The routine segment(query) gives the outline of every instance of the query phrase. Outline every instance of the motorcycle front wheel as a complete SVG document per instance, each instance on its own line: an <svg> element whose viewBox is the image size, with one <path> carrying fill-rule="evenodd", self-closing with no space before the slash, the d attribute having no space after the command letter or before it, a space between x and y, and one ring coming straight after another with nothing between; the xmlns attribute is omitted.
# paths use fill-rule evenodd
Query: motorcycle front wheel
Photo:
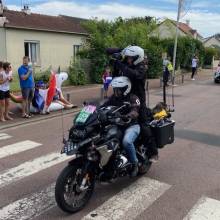
<svg viewBox="0 0 220 220"><path fill-rule="evenodd" d="M84 173L82 167L82 165L76 163L76 164L72 165L68 165L61 173L58 178L56 182L55 191L55 197L57 204L64 212L73 213L80 211L88 202L90 199L93 193L95 184L95 176L90 173L82 174ZM83 180L84 182L83 187L82 184Z"/></svg>

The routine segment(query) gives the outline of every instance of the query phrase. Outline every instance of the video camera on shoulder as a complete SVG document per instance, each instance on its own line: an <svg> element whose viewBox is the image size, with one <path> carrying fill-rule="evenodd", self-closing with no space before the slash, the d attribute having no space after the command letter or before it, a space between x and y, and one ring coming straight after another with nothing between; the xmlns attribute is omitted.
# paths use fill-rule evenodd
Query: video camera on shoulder
<svg viewBox="0 0 220 220"><path fill-rule="evenodd" d="M114 53L110 56L112 56L112 58L118 60L122 60L123 58L121 53Z"/></svg>

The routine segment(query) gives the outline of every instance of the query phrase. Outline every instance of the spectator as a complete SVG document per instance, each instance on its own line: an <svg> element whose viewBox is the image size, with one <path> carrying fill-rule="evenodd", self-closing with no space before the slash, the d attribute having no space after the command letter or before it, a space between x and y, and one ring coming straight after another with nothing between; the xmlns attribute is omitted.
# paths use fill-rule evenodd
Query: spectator
<svg viewBox="0 0 220 220"><path fill-rule="evenodd" d="M168 82L170 77L171 72L173 69L172 65L170 61L170 58L165 58L163 61L163 81L165 86L168 86Z"/></svg>
<svg viewBox="0 0 220 220"><path fill-rule="evenodd" d="M198 60L197 56L194 55L192 61L192 71L191 80L195 80L194 76L197 70L198 64Z"/></svg>
<svg viewBox="0 0 220 220"><path fill-rule="evenodd" d="M111 67L107 66L106 65L105 70L102 76L103 84L104 94L104 98L107 98L108 94L108 89L110 84L112 80L111 74L110 72L110 68Z"/></svg>
<svg viewBox="0 0 220 220"><path fill-rule="evenodd" d="M6 120L14 120L9 115L10 93L10 87L9 83L13 80L11 72L11 68L10 63L6 62L3 65L1 61L0 64L0 121L4 122ZM2 68L3 66L3 70Z"/></svg>
<svg viewBox="0 0 220 220"><path fill-rule="evenodd" d="M34 89L34 84L33 71L31 65L29 65L29 61L30 61L29 57L25 56L24 58L23 56L23 63L18 70L19 77L20 81L20 85L23 99L22 104L22 117L25 118L29 118L33 115L30 114L30 106L32 102Z"/></svg>
<svg viewBox="0 0 220 220"><path fill-rule="evenodd" d="M220 61L216 70L216 73L220 73Z"/></svg>
<svg viewBox="0 0 220 220"><path fill-rule="evenodd" d="M56 89L55 96L53 97L53 101L60 104L60 105L64 106L65 109L70 109L74 107L74 105L65 99L63 95L61 90L60 89Z"/></svg>

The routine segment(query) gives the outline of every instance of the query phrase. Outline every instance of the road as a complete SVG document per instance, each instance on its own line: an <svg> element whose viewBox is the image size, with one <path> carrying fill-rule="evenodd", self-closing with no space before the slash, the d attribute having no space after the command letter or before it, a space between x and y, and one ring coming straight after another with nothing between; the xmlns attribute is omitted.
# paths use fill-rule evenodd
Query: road
<svg viewBox="0 0 220 220"><path fill-rule="evenodd" d="M219 161L220 155L220 121L219 117L220 101L219 97L220 85L216 85L210 80L192 82L184 86L175 87L175 111L172 118L176 121L175 133L176 137L175 143L160 150L160 158L158 163L154 164L146 175L134 180L127 178L121 179L112 184L106 185L97 184L95 192L89 204L80 212L74 215L63 213L56 205L54 198L54 183L57 177L66 164L69 158L60 156L59 152L62 146L62 133L61 118L55 118L16 127L0 131L0 220L33 219L37 220L72 219L109 219L167 220L201 220L205 219L220 220L220 165ZM161 100L161 93L158 89L151 93L150 102L151 106ZM72 125L73 115L67 115L63 117L65 134Z"/></svg>

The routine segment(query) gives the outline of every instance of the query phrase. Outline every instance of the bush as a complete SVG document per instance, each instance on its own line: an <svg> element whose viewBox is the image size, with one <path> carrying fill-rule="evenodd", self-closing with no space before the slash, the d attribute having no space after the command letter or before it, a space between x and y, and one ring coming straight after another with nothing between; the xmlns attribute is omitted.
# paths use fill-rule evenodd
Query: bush
<svg viewBox="0 0 220 220"><path fill-rule="evenodd" d="M76 61L72 60L70 63L69 70L69 80L72 85L85 85L86 83L86 76L85 71L81 68L80 61Z"/></svg>
<svg viewBox="0 0 220 220"><path fill-rule="evenodd" d="M205 48L205 56L204 65L212 65L213 57L216 59L219 59L220 57L220 49L218 48Z"/></svg>
<svg viewBox="0 0 220 220"><path fill-rule="evenodd" d="M113 47L123 48L129 45L137 45L145 49L145 52L148 57L148 78L155 78L162 74L162 53L165 52L173 59L174 39L165 39L161 40L156 37L150 37L157 26L156 19L151 17L139 18L123 19L120 17L113 21L100 20L96 19L90 20L83 23L84 27L90 34L90 36L84 44L84 48L79 55L84 58L90 59L91 63L91 70L90 77L92 82L101 83L101 75L106 64L108 64L109 58L105 52L106 48ZM203 65L205 53L204 47L201 42L189 37L179 37L177 52L176 67L186 68L191 68L191 59L195 53L200 58L200 64Z"/></svg>
<svg viewBox="0 0 220 220"><path fill-rule="evenodd" d="M51 67L50 67L44 71L38 72L34 74L34 78L35 82L42 80L44 83L48 83L49 81L50 76L51 72Z"/></svg>
<svg viewBox="0 0 220 220"><path fill-rule="evenodd" d="M195 54L196 55L198 56L200 61L200 65L203 65L204 60L204 56L205 50L203 44L198 40L188 37L179 37L178 42L177 52L176 61L176 68L180 67L181 68L187 69L191 69L191 64L192 58ZM160 41L163 48L163 50L167 52L168 56L170 56L172 60L173 59L174 39L165 39Z"/></svg>

